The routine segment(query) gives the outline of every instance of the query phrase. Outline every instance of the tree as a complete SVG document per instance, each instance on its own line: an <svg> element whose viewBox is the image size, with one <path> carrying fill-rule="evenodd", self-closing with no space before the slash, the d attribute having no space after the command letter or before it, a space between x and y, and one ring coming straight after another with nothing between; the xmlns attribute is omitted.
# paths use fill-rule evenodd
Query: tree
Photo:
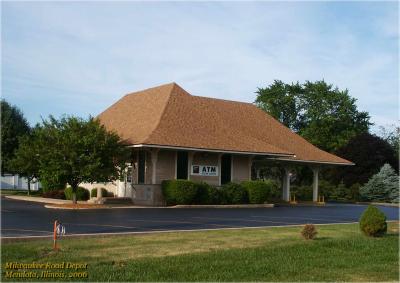
<svg viewBox="0 0 400 283"><path fill-rule="evenodd" d="M25 119L21 110L15 106L11 105L7 102L5 100L1 100L0 105L1 103L1 160L2 158L1 167L1 173L15 173L10 166L10 161L14 156L15 152L18 147L19 143L19 137L20 137L29 133L30 129L29 125L26 119Z"/></svg>
<svg viewBox="0 0 400 283"><path fill-rule="evenodd" d="M74 117L64 117L58 120L51 116L48 120L44 120L41 125L37 130L37 135L35 141L35 145L39 150L39 175L40 179L46 178L50 176L59 180L64 180L72 187L73 195L73 202L76 203L76 192L80 183L85 182L108 182L118 179L129 157L130 151L122 142L117 134L108 131L96 120L90 117L88 120Z"/></svg>
<svg viewBox="0 0 400 283"><path fill-rule="evenodd" d="M273 84L266 88L265 89L259 88L256 93L258 94L255 102L257 106L277 119L285 125L296 132L298 132L300 127L300 111L298 103L296 103L296 99L301 96L302 88L299 83L288 85L279 80L275 80Z"/></svg>
<svg viewBox="0 0 400 283"><path fill-rule="evenodd" d="M394 124L387 127L381 126L379 128L379 136L390 144L393 149L394 149L395 155L398 159L399 153L400 131L400 127Z"/></svg>
<svg viewBox="0 0 400 283"><path fill-rule="evenodd" d="M324 81L319 81L313 82L307 81L303 84L287 84L280 81L274 81L274 83L265 88L258 88L257 92L256 105L271 115L316 146L329 152L333 152L348 142L351 138L360 133L368 131L370 125L368 112L358 111L356 104L356 99L349 96L347 89L343 91L328 84Z"/></svg>
<svg viewBox="0 0 400 283"><path fill-rule="evenodd" d="M30 193L30 185L33 180L38 178L39 174L39 168L38 155L39 151L34 142L32 142L35 138L35 131L33 130L32 134L20 137L19 142L19 146L15 153L14 158L10 162L10 168L15 172L22 176L27 178L28 186L28 196Z"/></svg>
<svg viewBox="0 0 400 283"><path fill-rule="evenodd" d="M354 162L355 166L348 166L340 168L335 167L330 171L329 178L334 182L338 182L343 181L348 187L356 183L362 184L366 183L371 176L378 172L385 163L389 164L397 170L398 170L398 157L396 158L393 148L386 141L379 137L369 133L364 133L358 135L350 140L347 144L339 149L335 152L338 156Z"/></svg>
<svg viewBox="0 0 400 283"><path fill-rule="evenodd" d="M394 170L389 164L384 164L378 173L371 177L367 184L366 184L360 188L360 195L362 199L370 201L374 201L399 202L399 194L398 189L399 181L399 177Z"/></svg>

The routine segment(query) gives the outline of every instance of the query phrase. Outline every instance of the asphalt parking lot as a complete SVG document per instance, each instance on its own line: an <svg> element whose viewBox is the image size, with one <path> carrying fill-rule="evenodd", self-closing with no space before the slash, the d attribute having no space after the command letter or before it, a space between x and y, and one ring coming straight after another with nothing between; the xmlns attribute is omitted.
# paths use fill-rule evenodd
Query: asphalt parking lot
<svg viewBox="0 0 400 283"><path fill-rule="evenodd" d="M344 204L328 204L322 207L308 206L264 208L215 209L203 208L140 208L118 209L76 210L61 210L44 208L43 204L30 202L13 200L2 197L1 202L1 237L52 236L53 223L56 219L62 222L66 228L66 235L79 234L145 232L157 231L180 230L212 229L227 228L258 227L296 225L311 223L315 224L346 223L357 222L366 205ZM395 207L379 207L385 213L388 220L399 220L399 208Z"/></svg>

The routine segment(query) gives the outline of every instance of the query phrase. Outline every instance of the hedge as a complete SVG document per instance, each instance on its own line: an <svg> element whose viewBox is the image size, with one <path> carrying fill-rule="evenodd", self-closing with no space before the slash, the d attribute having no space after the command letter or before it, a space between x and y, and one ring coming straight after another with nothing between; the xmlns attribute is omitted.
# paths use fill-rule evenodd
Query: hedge
<svg viewBox="0 0 400 283"><path fill-rule="evenodd" d="M78 187L76 193L76 199L78 200L85 201L89 199L89 191L86 189L82 187ZM72 191L72 187L67 187L64 192L67 200L72 200L73 193Z"/></svg>
<svg viewBox="0 0 400 283"><path fill-rule="evenodd" d="M235 183L227 183L220 188L222 198L221 200L221 204L244 204L248 203L248 194L245 188L239 184Z"/></svg>
<svg viewBox="0 0 400 283"><path fill-rule="evenodd" d="M246 189L246 190L248 194L249 203L254 204L261 204L265 202L270 199L271 193L276 183L271 180L268 180L264 181L245 181L240 184Z"/></svg>
<svg viewBox="0 0 400 283"><path fill-rule="evenodd" d="M220 190L217 188L212 186L208 186L207 191L207 200L206 204L212 204L216 205L221 204L222 200L223 199L221 190Z"/></svg>
<svg viewBox="0 0 400 283"><path fill-rule="evenodd" d="M162 192L167 205L191 204L194 204L196 197L198 194L199 189L194 182L187 180L183 180L177 179L179 180L170 180L162 182Z"/></svg>
<svg viewBox="0 0 400 283"><path fill-rule="evenodd" d="M196 194L193 203L196 204L213 204L214 200L215 199L209 199L211 195L211 198L215 198L213 194L216 189L210 185L204 182L193 182L196 188ZM216 195L217 199L218 201L218 195L217 197Z"/></svg>
<svg viewBox="0 0 400 283"><path fill-rule="evenodd" d="M167 205L192 204L245 204L249 203L256 204L263 203L269 200L272 192L280 191L278 183L272 180L262 181L245 181L240 184L234 183L228 183L219 188L210 185L204 182L197 182L186 180L181 180L166 180L162 182L162 193Z"/></svg>

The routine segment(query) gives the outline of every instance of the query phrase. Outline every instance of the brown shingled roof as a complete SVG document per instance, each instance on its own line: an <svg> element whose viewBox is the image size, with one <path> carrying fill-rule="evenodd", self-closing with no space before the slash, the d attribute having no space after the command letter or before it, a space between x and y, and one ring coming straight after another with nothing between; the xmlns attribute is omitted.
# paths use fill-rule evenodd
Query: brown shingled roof
<svg viewBox="0 0 400 283"><path fill-rule="evenodd" d="M285 155L292 160L328 163L353 164L348 161L319 149L252 104L196 96L192 96L176 84L172 83L126 95L98 116L101 122L108 129L116 132L130 145L153 145L214 150L244 152L271 155Z"/></svg>

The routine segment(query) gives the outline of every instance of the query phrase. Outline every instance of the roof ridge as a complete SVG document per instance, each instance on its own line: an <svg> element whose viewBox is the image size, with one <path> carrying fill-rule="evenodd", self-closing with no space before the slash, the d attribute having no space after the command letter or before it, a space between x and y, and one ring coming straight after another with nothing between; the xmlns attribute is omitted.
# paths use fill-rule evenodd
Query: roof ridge
<svg viewBox="0 0 400 283"><path fill-rule="evenodd" d="M149 140L152 135L158 128L160 124L168 106L170 104L171 98L172 93L176 86L180 87L174 82L172 83L171 83L163 85L164 86L170 85L172 86L170 91L169 92L167 101L164 106L156 124L155 125L155 126L150 132L146 138L144 139L144 143L145 143Z"/></svg>
<svg viewBox="0 0 400 283"><path fill-rule="evenodd" d="M215 100L228 102L241 104L254 105L252 102L248 102L238 101L226 99L210 97L195 95L191 95L192 97L201 98L212 100Z"/></svg>
<svg viewBox="0 0 400 283"><path fill-rule="evenodd" d="M123 97L130 95L134 95L139 93L146 92L150 90L161 89L159 88L167 87L171 85L172 86L176 85L176 83L174 82L170 82L172 83L167 83L163 84L153 87L151 87L136 91L132 92L126 93Z"/></svg>

